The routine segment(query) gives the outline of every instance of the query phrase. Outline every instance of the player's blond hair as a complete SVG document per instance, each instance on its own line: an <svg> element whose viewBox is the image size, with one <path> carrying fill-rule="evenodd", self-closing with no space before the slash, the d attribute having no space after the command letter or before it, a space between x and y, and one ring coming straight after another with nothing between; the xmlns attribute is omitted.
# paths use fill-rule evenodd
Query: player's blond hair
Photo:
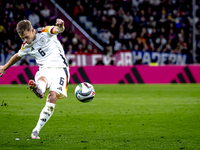
<svg viewBox="0 0 200 150"><path fill-rule="evenodd" d="M23 35L24 31L30 31L32 28L31 22L28 20L20 20L22 21L18 22L16 29L18 33L18 34Z"/></svg>

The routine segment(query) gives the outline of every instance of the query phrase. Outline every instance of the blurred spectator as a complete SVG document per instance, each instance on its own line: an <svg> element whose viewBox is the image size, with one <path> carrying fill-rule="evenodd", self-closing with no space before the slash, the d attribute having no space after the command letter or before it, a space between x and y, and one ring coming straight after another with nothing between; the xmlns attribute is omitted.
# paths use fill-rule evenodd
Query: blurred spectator
<svg viewBox="0 0 200 150"><path fill-rule="evenodd" d="M23 19L25 18L23 17L27 18L29 17L25 15L25 8L23 3L22 2L19 6L18 4L18 10L15 12L16 14L15 18L17 22Z"/></svg>
<svg viewBox="0 0 200 150"><path fill-rule="evenodd" d="M173 29L170 29L169 32L168 36L168 40L171 42L176 36L176 34L175 34Z"/></svg>
<svg viewBox="0 0 200 150"><path fill-rule="evenodd" d="M40 24L40 17L33 11L28 17L28 19L31 23L34 29L35 28L36 28L40 26L39 22Z"/></svg>
<svg viewBox="0 0 200 150"><path fill-rule="evenodd" d="M184 37L180 36L179 37L179 43L178 41L177 46L175 50L176 50L176 53L185 54L186 54L190 51L188 51L187 45L184 40Z"/></svg>
<svg viewBox="0 0 200 150"><path fill-rule="evenodd" d="M7 40L7 45L5 45L5 49L4 54L8 54L13 55L15 54L15 50L16 46L15 44L12 44L10 39Z"/></svg>
<svg viewBox="0 0 200 150"><path fill-rule="evenodd" d="M156 43L157 50L155 51L160 52L161 52L167 42L168 41L164 38L163 34L159 34L161 35L156 39L155 43Z"/></svg>
<svg viewBox="0 0 200 150"><path fill-rule="evenodd" d="M198 41L196 51L196 57L197 63L200 63L200 41Z"/></svg>
<svg viewBox="0 0 200 150"><path fill-rule="evenodd" d="M111 23L109 29L112 34L116 36L115 37L117 36L118 28L117 21L115 17L112 17L111 19Z"/></svg>
<svg viewBox="0 0 200 150"><path fill-rule="evenodd" d="M101 20L100 20L98 25L97 26L99 30L99 33L102 28L102 30L106 29L107 30L109 28L110 24L110 20L104 15L102 15L101 18Z"/></svg>
<svg viewBox="0 0 200 150"><path fill-rule="evenodd" d="M113 49L111 45L107 45L105 48L105 50L104 54L108 56L112 56L113 54Z"/></svg>
<svg viewBox="0 0 200 150"><path fill-rule="evenodd" d="M86 39L82 39L81 41L82 45L82 47L84 50L87 49Z"/></svg>
<svg viewBox="0 0 200 150"><path fill-rule="evenodd" d="M122 25L119 26L118 39L121 41L123 41L124 37L124 26Z"/></svg>
<svg viewBox="0 0 200 150"><path fill-rule="evenodd" d="M94 23L96 19L96 18L98 15L98 11L96 7L94 7L93 6L92 10L91 14L92 12L91 19Z"/></svg>
<svg viewBox="0 0 200 150"><path fill-rule="evenodd" d="M92 49L92 45L88 45L87 48L88 49L84 49L84 53L87 54L94 54L93 47Z"/></svg>
<svg viewBox="0 0 200 150"><path fill-rule="evenodd" d="M122 43L121 43L117 40L113 41L115 42L114 45L114 54L116 51L120 51L122 48Z"/></svg>
<svg viewBox="0 0 200 150"><path fill-rule="evenodd" d="M160 31L160 35L161 33L166 40L167 40L168 36L168 35L164 27L161 27Z"/></svg>
<svg viewBox="0 0 200 150"><path fill-rule="evenodd" d="M124 23L129 23L132 19L133 21L133 17L130 13L130 11L128 11L123 15Z"/></svg>
<svg viewBox="0 0 200 150"><path fill-rule="evenodd" d="M111 32L107 29L102 29L99 35L99 37L103 42L105 44L110 44L110 42Z"/></svg>
<svg viewBox="0 0 200 150"><path fill-rule="evenodd" d="M50 16L50 10L46 4L43 10L42 8L41 12L40 10L41 15L46 19L44 20L48 20L48 19Z"/></svg>
<svg viewBox="0 0 200 150"><path fill-rule="evenodd" d="M64 38L63 36L61 40L60 40L63 45L63 47L68 47L69 44L71 44L71 42L68 37L69 36L64 36Z"/></svg>
<svg viewBox="0 0 200 150"><path fill-rule="evenodd" d="M28 17L33 11L32 9L31 11L31 5L28 3L26 6L26 10L25 8L24 12L27 19Z"/></svg>
<svg viewBox="0 0 200 150"><path fill-rule="evenodd" d="M156 50L155 46L153 42L150 42L149 45L149 50L153 52L157 51Z"/></svg>
<svg viewBox="0 0 200 150"><path fill-rule="evenodd" d="M73 49L78 52L79 47L78 49L78 47L79 43L77 38L75 37L73 37L72 42Z"/></svg>
<svg viewBox="0 0 200 150"><path fill-rule="evenodd" d="M144 34L145 36L145 32L141 32L140 34L141 35L137 37L138 44L139 43L141 43L146 44L146 40Z"/></svg>
<svg viewBox="0 0 200 150"><path fill-rule="evenodd" d="M117 15L116 14L116 10L115 10L113 5L112 4L108 10L107 16L108 15L110 17Z"/></svg>
<svg viewBox="0 0 200 150"><path fill-rule="evenodd" d="M78 20L78 16L83 15L84 11L84 9L82 5L80 0L77 0L76 6L74 7L73 14L76 20L77 18Z"/></svg>
<svg viewBox="0 0 200 150"><path fill-rule="evenodd" d="M138 24L140 21L140 19L137 11L134 11L133 16L133 23L134 23Z"/></svg>
<svg viewBox="0 0 200 150"><path fill-rule="evenodd" d="M170 53L172 49L171 50L171 46L170 43L167 43L163 49L162 53L163 52Z"/></svg>
<svg viewBox="0 0 200 150"><path fill-rule="evenodd" d="M132 0L132 6L138 7L144 0Z"/></svg>
<svg viewBox="0 0 200 150"><path fill-rule="evenodd" d="M70 45L72 44L68 45L68 49L66 50L65 51L66 54L74 54L75 52L75 50L74 50L72 45Z"/></svg>
<svg viewBox="0 0 200 150"><path fill-rule="evenodd" d="M141 12L140 21L140 25L142 26L146 26L147 22L146 24L147 21L145 16L145 12L146 11L142 10L141 10L140 14Z"/></svg>
<svg viewBox="0 0 200 150"><path fill-rule="evenodd" d="M83 49L82 43L79 43L78 46L77 52L81 54L84 53L88 53L87 49Z"/></svg>
<svg viewBox="0 0 200 150"><path fill-rule="evenodd" d="M136 36L137 38L137 32L132 32L131 35L131 37L129 41L128 42L128 47L127 48L131 50L135 49L134 48L134 45L138 44L137 40Z"/></svg>
<svg viewBox="0 0 200 150"><path fill-rule="evenodd" d="M133 32L134 30L133 19L132 19L127 23L126 30L129 32Z"/></svg>
<svg viewBox="0 0 200 150"><path fill-rule="evenodd" d="M71 28L68 28L66 32L67 32L68 37L71 42L74 36L75 36L74 33Z"/></svg>
<svg viewBox="0 0 200 150"><path fill-rule="evenodd" d="M120 23L121 22L123 21L123 17L125 14L123 7L121 6L118 11L117 14L117 19Z"/></svg>
<svg viewBox="0 0 200 150"><path fill-rule="evenodd" d="M96 26L98 30L100 29L101 25L102 11L100 10L97 11L97 16L92 16L93 20L92 20L94 24L94 26Z"/></svg>

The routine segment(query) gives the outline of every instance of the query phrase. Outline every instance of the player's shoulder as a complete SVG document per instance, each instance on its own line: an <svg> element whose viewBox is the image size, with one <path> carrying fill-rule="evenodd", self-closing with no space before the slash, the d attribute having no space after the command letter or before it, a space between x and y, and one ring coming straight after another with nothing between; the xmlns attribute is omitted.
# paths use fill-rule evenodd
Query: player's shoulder
<svg viewBox="0 0 200 150"><path fill-rule="evenodd" d="M24 42L21 46L21 50L24 51L25 47L27 44L25 43Z"/></svg>
<svg viewBox="0 0 200 150"><path fill-rule="evenodd" d="M36 29L36 33L41 33L43 31L44 27L40 27Z"/></svg>
<svg viewBox="0 0 200 150"><path fill-rule="evenodd" d="M21 46L21 50L24 51L25 51L29 50L32 46L26 43L23 43Z"/></svg>
<svg viewBox="0 0 200 150"><path fill-rule="evenodd" d="M36 29L36 32L39 33L54 33L52 31L54 26L47 26L43 27L40 27Z"/></svg>

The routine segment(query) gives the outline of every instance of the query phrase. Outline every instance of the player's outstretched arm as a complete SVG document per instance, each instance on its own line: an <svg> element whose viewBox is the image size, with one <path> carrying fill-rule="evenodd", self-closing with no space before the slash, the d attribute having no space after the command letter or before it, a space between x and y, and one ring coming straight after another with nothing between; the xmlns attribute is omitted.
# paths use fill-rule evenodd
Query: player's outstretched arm
<svg viewBox="0 0 200 150"><path fill-rule="evenodd" d="M0 77L4 75L7 69L21 59L21 56L20 58L17 52L12 58L11 56L11 58L4 66L0 66Z"/></svg>
<svg viewBox="0 0 200 150"><path fill-rule="evenodd" d="M64 25L64 21L61 19L57 19L56 21L56 25L53 29L53 32L58 34L63 32L65 29Z"/></svg>

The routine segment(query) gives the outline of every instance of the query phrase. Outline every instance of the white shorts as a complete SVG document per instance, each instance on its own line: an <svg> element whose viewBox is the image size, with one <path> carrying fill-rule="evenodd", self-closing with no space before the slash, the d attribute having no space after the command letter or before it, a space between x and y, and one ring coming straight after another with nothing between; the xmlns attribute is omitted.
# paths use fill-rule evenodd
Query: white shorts
<svg viewBox="0 0 200 150"><path fill-rule="evenodd" d="M50 91L53 91L59 94L59 99L66 97L67 97L67 93L69 80L70 78L69 69L68 67L66 68L43 68L38 71L37 72L35 76L35 81L36 81L42 76L43 76L47 79L48 83L47 89L48 87L50 93Z"/></svg>

